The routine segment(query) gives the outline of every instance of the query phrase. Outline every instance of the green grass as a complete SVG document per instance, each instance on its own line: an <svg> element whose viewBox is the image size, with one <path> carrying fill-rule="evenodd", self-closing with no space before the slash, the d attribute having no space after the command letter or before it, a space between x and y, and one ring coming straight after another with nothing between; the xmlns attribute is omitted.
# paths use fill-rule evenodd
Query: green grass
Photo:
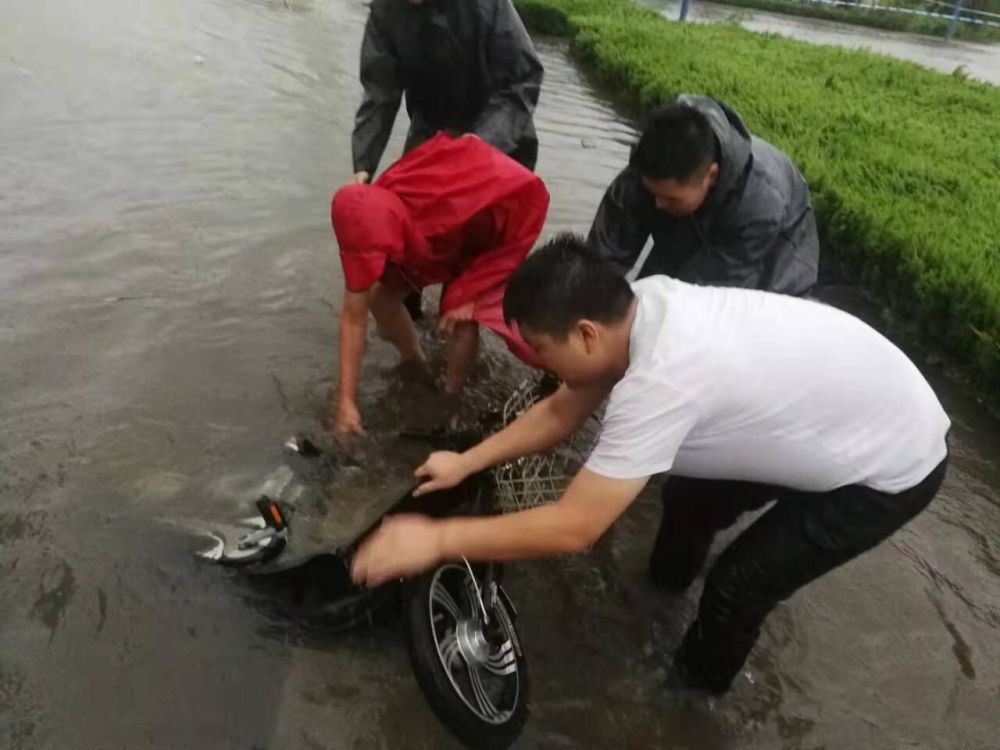
<svg viewBox="0 0 1000 750"><path fill-rule="evenodd" d="M517 0L517 6L527 25L539 33L570 36L574 52L618 90L626 91L639 106L653 105L683 91L717 96L739 110L753 131L789 153L805 173L812 190L826 258L850 270L898 317L913 325L919 335L952 356L986 393L1000 393L1000 89L862 51L812 45L774 36L752 33L728 24L709 25L672 22L627 0Z"/></svg>
<svg viewBox="0 0 1000 750"><path fill-rule="evenodd" d="M948 19L928 16L895 12L865 6L849 7L812 3L807 0L713 0L723 4L815 18L881 29L902 31L944 38L948 25ZM1000 42L1000 27L961 23L956 28L954 38L982 42Z"/></svg>

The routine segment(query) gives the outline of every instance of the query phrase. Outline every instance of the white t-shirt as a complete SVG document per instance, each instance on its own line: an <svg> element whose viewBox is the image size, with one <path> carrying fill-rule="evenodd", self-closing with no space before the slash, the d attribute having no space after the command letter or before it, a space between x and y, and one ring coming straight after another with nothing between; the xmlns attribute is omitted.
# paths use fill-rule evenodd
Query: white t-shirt
<svg viewBox="0 0 1000 750"><path fill-rule="evenodd" d="M945 437L951 423L927 382L908 358L883 336L855 317L821 303L753 290L693 286L664 276L653 276L631 285L639 301L630 336L630 366L610 395L600 436L586 466L595 473L612 478L640 478L667 471L686 477L753 481L817 493L856 483L894 494L922 481L946 455Z"/></svg>

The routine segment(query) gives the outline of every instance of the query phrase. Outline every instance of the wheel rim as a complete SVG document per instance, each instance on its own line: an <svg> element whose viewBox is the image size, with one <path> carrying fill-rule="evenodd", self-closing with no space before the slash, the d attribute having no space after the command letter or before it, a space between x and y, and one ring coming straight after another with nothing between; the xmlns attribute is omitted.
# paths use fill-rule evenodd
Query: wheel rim
<svg viewBox="0 0 1000 750"><path fill-rule="evenodd" d="M520 681L513 626L501 602L490 616L496 617L501 637L491 642L486 636L476 600L476 583L466 568L456 565L446 565L435 571L430 588L428 613L439 660L454 690L469 710L481 720L491 724L503 724L511 718L517 706L520 693Z"/></svg>

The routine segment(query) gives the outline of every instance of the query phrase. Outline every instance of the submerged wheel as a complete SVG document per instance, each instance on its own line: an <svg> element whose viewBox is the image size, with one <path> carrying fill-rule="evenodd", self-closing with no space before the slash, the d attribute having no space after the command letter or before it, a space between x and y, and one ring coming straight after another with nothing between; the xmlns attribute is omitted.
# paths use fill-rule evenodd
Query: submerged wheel
<svg viewBox="0 0 1000 750"><path fill-rule="evenodd" d="M477 583L467 567L457 564L448 564L406 582L404 590L407 647L416 677L432 709L448 729L468 746L476 748L506 748L518 737L527 718L528 679L525 662L509 605L503 596L498 596L490 614L490 626L484 624L477 592Z"/></svg>

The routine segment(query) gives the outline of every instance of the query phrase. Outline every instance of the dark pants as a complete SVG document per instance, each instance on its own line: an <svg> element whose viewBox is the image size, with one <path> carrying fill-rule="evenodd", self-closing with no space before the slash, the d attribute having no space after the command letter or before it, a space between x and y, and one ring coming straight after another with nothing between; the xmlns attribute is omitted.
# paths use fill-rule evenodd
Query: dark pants
<svg viewBox="0 0 1000 750"><path fill-rule="evenodd" d="M537 161L538 147L538 140L532 136L521 140L513 152L507 155L533 172ZM404 154L421 144L433 136L436 131L425 129L412 124L404 145ZM404 304L412 320L417 321L423 319L422 304L422 291L412 291L404 299Z"/></svg>
<svg viewBox="0 0 1000 750"><path fill-rule="evenodd" d="M709 571L697 614L675 656L675 664L688 685L715 693L726 692L757 640L765 617L774 607L804 585L877 545L922 511L936 494L946 472L947 458L917 486L893 495L854 484L824 493L810 493L751 483L670 477L662 487L663 517L650 562L652 578L675 590L685 590L702 569L715 533L733 524L742 513L758 509L773 499L777 501L727 547Z"/></svg>

